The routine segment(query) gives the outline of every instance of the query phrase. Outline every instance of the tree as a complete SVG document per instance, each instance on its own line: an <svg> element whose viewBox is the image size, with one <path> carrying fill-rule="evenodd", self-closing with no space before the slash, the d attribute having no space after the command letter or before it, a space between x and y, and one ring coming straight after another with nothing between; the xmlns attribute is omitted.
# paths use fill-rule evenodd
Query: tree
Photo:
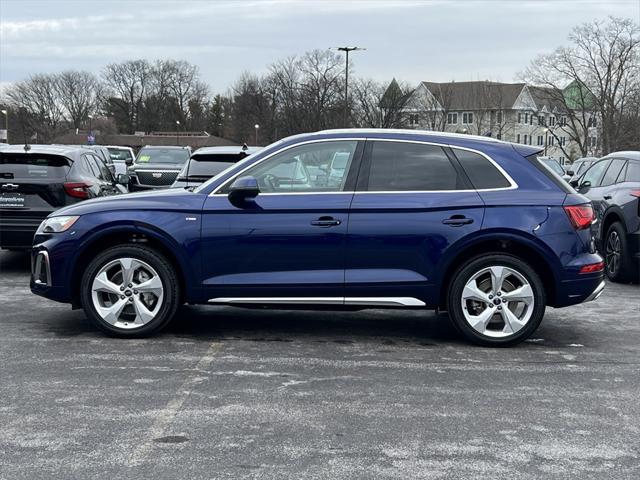
<svg viewBox="0 0 640 480"><path fill-rule="evenodd" d="M56 75L55 81L57 92L61 106L70 125L76 128L81 128L86 122L88 116L96 113L98 108L98 99L100 94L101 88L99 81L93 74L85 71L66 71Z"/></svg>
<svg viewBox="0 0 640 480"><path fill-rule="evenodd" d="M57 86L58 81L56 75L46 74L36 74L23 81L15 83L7 89L6 94L8 102L13 109L17 110L19 114L18 118L23 128L23 136L28 137L34 134L39 141L49 142L56 136L64 124L64 109Z"/></svg>
<svg viewBox="0 0 640 480"><path fill-rule="evenodd" d="M607 21L594 21L574 28L569 38L569 46L560 47L550 54L540 56L534 60L524 74L525 78L533 84L548 87L557 101L563 105L563 114L567 116L568 128L578 142L582 156L587 154L587 142L583 135L589 124L591 115L595 112L599 118L603 154L619 149L622 141L623 120L633 107L629 102L630 95L637 89L640 81L640 31L631 19L610 17Z"/></svg>
<svg viewBox="0 0 640 480"><path fill-rule="evenodd" d="M103 70L102 75L107 93L107 109L124 123L125 130L130 133L138 129L140 123L140 116L153 79L153 68L147 60L131 60L126 62L108 64Z"/></svg>
<svg viewBox="0 0 640 480"><path fill-rule="evenodd" d="M353 107L352 112L353 124L359 127L400 128L406 126L408 113L407 108L415 90L404 84L400 85L394 77L391 82L379 83L369 79L360 79L355 81L352 89L353 95Z"/></svg>

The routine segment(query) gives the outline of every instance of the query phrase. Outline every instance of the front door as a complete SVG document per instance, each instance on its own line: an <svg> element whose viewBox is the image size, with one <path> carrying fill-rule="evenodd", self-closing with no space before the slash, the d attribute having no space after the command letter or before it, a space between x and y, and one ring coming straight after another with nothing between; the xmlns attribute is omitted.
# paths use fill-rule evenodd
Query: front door
<svg viewBox="0 0 640 480"><path fill-rule="evenodd" d="M279 152L239 173L238 177L253 176L258 182L260 192L253 203L237 207L230 202L227 193L232 180L208 197L204 205L202 217L203 287L211 303L341 303L343 295L345 250L348 210L352 199L362 145L356 139L313 142L295 146Z"/></svg>
<svg viewBox="0 0 640 480"><path fill-rule="evenodd" d="M438 300L433 293L435 270L446 249L459 239L481 228L484 210L484 205L479 195L470 185L459 164L441 146L422 143L375 140L367 144L349 218L345 280L345 302L353 304L360 304L408 306L437 305Z"/></svg>

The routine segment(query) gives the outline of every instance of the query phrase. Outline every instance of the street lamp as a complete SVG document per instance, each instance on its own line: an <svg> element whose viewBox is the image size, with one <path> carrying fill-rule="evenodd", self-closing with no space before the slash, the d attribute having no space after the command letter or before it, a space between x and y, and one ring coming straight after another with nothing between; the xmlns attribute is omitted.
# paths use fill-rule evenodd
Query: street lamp
<svg viewBox="0 0 640 480"><path fill-rule="evenodd" d="M544 156L548 155L547 154L548 135L549 128L544 128L545 135L544 146Z"/></svg>
<svg viewBox="0 0 640 480"><path fill-rule="evenodd" d="M179 120L175 120L177 121L175 122L177 126L176 133L176 143L178 146L180 142L179 139L179 132L180 126L181 124Z"/></svg>
<svg viewBox="0 0 640 480"><path fill-rule="evenodd" d="M8 140L8 111L5 109L4 109L0 111L5 117L5 128L7 133L6 134L5 140L7 144L9 143Z"/></svg>
<svg viewBox="0 0 640 480"><path fill-rule="evenodd" d="M349 64L349 52L354 51L366 50L366 48L356 47L351 47L345 46L343 47L332 47L336 50L345 52L346 56L345 81L345 96L344 115L344 119L343 121L345 128L348 127L348 86Z"/></svg>
<svg viewBox="0 0 640 480"><path fill-rule="evenodd" d="M259 123L254 125L255 131L255 146L258 146L258 131L260 127Z"/></svg>

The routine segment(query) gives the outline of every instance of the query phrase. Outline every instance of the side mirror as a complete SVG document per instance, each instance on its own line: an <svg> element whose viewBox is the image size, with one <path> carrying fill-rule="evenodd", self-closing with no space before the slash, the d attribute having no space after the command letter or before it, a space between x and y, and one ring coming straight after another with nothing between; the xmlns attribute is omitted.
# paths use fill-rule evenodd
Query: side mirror
<svg viewBox="0 0 640 480"><path fill-rule="evenodd" d="M107 165L108 170L110 171L112 176L115 177L115 166L112 164L108 164L110 165Z"/></svg>
<svg viewBox="0 0 640 480"><path fill-rule="evenodd" d="M133 164L133 159L126 159L125 162L126 166L132 166Z"/></svg>
<svg viewBox="0 0 640 480"><path fill-rule="evenodd" d="M579 184L579 180L577 179L573 179L575 180L570 180L569 184L574 188L577 188Z"/></svg>
<svg viewBox="0 0 640 480"><path fill-rule="evenodd" d="M251 176L245 176L237 179L231 185L228 196L229 200L234 206L241 207L246 205L246 202L254 200L259 193L259 188L257 180Z"/></svg>
<svg viewBox="0 0 640 480"><path fill-rule="evenodd" d="M570 176L576 175L575 174L575 172L571 170L567 170L566 174Z"/></svg>
<svg viewBox="0 0 640 480"><path fill-rule="evenodd" d="M591 182L589 181L585 181L581 183L579 187L580 190L584 189L592 187L591 186Z"/></svg>
<svg viewBox="0 0 640 480"><path fill-rule="evenodd" d="M127 186L130 182L130 176L127 174L118 174L116 182L119 184Z"/></svg>

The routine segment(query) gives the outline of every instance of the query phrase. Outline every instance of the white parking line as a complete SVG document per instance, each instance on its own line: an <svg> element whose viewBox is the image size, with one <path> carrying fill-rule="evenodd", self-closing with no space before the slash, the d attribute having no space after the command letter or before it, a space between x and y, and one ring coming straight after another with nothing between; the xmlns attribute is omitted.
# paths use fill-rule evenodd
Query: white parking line
<svg viewBox="0 0 640 480"><path fill-rule="evenodd" d="M184 403L189 396L194 387L201 383L207 378L200 375L207 370L221 346L219 342L212 342L206 352L195 367L192 374L187 377L178 390L176 394L158 414L153 424L127 461L127 465L134 466L142 464L153 446L153 440L163 436L164 432Z"/></svg>

